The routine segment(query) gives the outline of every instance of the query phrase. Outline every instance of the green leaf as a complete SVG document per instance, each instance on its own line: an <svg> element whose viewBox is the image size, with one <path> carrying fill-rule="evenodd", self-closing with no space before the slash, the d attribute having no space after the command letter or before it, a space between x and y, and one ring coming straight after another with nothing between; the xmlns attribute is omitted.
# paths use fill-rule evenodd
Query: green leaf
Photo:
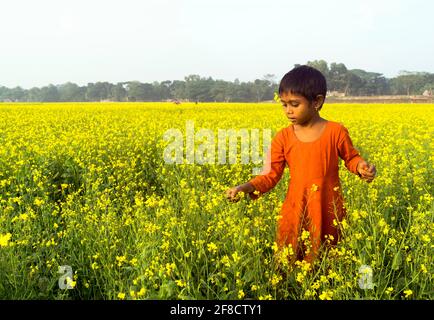
<svg viewBox="0 0 434 320"><path fill-rule="evenodd" d="M398 270L399 269L401 265L403 260L402 257L401 253L399 251L394 257L392 265L392 269L394 270Z"/></svg>

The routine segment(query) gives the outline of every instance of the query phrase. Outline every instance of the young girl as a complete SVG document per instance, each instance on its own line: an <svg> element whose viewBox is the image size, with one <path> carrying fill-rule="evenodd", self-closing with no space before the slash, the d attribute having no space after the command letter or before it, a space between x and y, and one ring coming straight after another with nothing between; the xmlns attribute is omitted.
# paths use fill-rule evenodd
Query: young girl
<svg viewBox="0 0 434 320"><path fill-rule="evenodd" d="M290 172L290 182L286 197L281 209L281 218L278 223L277 242L278 246L292 245L295 256L299 259L303 258L309 262L313 261L327 236L331 244L336 244L339 238L339 234L334 219L340 221L345 215L345 211L338 173L339 158L343 159L348 170L369 183L374 179L376 172L375 166L368 164L353 146L348 131L342 124L321 118L319 112L324 102L327 89L325 77L317 70L308 66L300 66L290 71L282 78L279 88L279 96L283 106L285 114L292 124L278 132L272 141L267 161L262 174L241 185L226 190L226 197L232 202L238 201L237 193L242 192L249 194L252 199L257 199L256 193L260 195L269 191L276 185L282 176L285 166L288 165ZM303 230L308 231L312 247L309 254L304 257L304 249L299 241L299 237Z"/></svg>

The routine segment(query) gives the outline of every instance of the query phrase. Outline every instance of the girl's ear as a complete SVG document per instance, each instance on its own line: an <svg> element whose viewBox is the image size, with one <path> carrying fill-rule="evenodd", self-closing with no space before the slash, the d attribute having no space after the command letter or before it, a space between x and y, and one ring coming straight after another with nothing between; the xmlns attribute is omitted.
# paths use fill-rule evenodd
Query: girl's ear
<svg viewBox="0 0 434 320"><path fill-rule="evenodd" d="M317 95L314 101L314 106L317 111L322 107L322 103L323 104L325 99L323 95Z"/></svg>

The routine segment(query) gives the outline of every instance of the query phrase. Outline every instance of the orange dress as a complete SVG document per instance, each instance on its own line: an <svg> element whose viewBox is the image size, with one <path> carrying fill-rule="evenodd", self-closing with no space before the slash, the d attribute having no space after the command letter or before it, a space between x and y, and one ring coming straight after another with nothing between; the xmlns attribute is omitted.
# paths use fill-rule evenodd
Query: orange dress
<svg viewBox="0 0 434 320"><path fill-rule="evenodd" d="M281 218L278 223L277 236L277 242L280 247L290 244L298 258L304 257L303 246L299 239L303 229L309 231L312 248L304 260L313 261L326 235L332 235L334 240L329 243L336 244L339 238L339 233L333 222L336 217L339 222L345 215L345 211L338 172L339 158L343 159L348 170L357 174L357 165L361 158L358 151L354 148L347 129L342 124L328 120L321 135L317 140L310 142L302 142L296 136L292 125L280 130L272 140L263 172L249 181L260 193L266 193L276 185L282 176L285 166L289 166L290 180L285 199L280 212Z"/></svg>

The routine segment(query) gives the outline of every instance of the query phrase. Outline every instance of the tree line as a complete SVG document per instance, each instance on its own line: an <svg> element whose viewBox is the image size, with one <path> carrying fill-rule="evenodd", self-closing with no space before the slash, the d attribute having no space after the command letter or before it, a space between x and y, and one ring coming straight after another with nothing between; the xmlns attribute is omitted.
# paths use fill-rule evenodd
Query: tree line
<svg viewBox="0 0 434 320"><path fill-rule="evenodd" d="M274 75L268 74L262 78L247 82L216 80L210 77L202 77L198 75L190 75L181 80L144 83L137 81L120 82L115 84L104 82L89 83L85 86L80 86L74 83L69 82L59 85L50 85L39 88L24 89L20 87L8 88L0 85L0 101L39 102L68 102L97 101L191 101L210 102L214 101L235 102L255 102L272 100L277 89L278 84ZM347 69L343 63L333 63L329 64L323 60L316 60L305 63L316 68L324 74L327 80L328 90L331 95L354 96L401 95L411 95L432 94L434 87L434 74L425 72L414 72L402 71L396 78L386 78L381 73L369 72L359 69Z"/></svg>

